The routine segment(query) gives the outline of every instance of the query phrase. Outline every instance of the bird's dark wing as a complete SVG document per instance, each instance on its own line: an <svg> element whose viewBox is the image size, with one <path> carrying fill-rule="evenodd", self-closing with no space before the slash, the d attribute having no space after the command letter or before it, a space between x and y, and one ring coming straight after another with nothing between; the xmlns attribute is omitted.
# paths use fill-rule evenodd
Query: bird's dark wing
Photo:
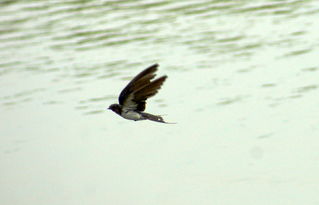
<svg viewBox="0 0 319 205"><path fill-rule="evenodd" d="M140 106L141 103L143 106L142 110L139 111L144 111L145 109L145 101L150 97L154 96L158 91L161 87L165 80L166 80L167 76L163 76L153 81L149 84L137 91L133 93L134 97L133 101L137 102Z"/></svg>
<svg viewBox="0 0 319 205"><path fill-rule="evenodd" d="M150 66L141 72L129 82L127 86L122 90L119 96L119 104L122 105L123 105L134 91L136 91L149 84L156 74L155 75L156 70L157 72L158 64L153 64L155 65Z"/></svg>
<svg viewBox="0 0 319 205"><path fill-rule="evenodd" d="M166 80L167 76L163 76L149 83L137 90L130 93L128 97L125 100L122 108L125 110L143 111L145 110L146 100L150 97L154 96L158 91L161 87L165 80Z"/></svg>

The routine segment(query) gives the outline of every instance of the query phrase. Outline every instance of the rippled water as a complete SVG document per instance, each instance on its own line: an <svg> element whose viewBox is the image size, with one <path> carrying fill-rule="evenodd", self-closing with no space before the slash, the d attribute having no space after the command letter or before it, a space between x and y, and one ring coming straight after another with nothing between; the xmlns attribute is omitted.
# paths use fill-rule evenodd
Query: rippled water
<svg viewBox="0 0 319 205"><path fill-rule="evenodd" d="M318 204L319 140L318 88L319 70L318 56L319 46L319 3L315 0L268 0L247 1L243 0L157 1L153 0L127 1L0 1L0 131L1 135L0 152L1 173L0 180L0 200L3 205L37 204L229 204ZM165 114L165 120L178 123L174 125L127 121L107 110L108 105L115 102L120 91L135 74L153 63L160 63L159 75L167 74L169 78L157 96L149 101L147 111L156 114Z"/></svg>

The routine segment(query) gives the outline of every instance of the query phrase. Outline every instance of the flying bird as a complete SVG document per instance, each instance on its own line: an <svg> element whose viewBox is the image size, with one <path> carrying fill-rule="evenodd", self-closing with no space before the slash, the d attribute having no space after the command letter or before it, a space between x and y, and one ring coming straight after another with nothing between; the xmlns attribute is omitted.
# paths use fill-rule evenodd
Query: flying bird
<svg viewBox="0 0 319 205"><path fill-rule="evenodd" d="M149 120L162 123L166 123L160 115L155 115L144 112L146 105L146 100L156 94L163 84L167 77L166 75L160 77L156 79L154 79L156 75L155 73L159 65L155 64L150 66L141 72L130 81L127 85L121 92L118 99L119 104L114 104L110 105L108 109L112 110L114 112L124 118L130 120L138 121L141 120Z"/></svg>

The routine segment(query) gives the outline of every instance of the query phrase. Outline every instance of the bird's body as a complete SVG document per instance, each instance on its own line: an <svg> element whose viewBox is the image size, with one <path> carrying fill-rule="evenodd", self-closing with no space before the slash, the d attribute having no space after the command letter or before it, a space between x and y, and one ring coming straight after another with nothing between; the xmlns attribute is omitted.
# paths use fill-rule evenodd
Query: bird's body
<svg viewBox="0 0 319 205"><path fill-rule="evenodd" d="M137 121L139 120L143 120L143 118L141 114L141 113L134 111L125 111L123 112L122 110L121 116L126 119L131 120Z"/></svg>
<svg viewBox="0 0 319 205"><path fill-rule="evenodd" d="M158 91L161 87L165 80L166 80L167 76L163 76L152 81L155 76L155 72L157 71L158 64L154 64L144 70L131 80L129 84L124 88L120 94L119 99L119 104L114 104L110 105L108 109L110 109L125 119L137 121L142 120L149 120L164 123L166 123L160 115L154 115L144 112L147 98L154 96Z"/></svg>

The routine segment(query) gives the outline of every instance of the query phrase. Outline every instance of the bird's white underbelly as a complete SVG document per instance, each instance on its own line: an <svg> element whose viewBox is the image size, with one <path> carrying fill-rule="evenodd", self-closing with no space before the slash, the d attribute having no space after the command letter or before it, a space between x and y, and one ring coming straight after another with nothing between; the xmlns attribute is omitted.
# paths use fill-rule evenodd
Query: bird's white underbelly
<svg viewBox="0 0 319 205"><path fill-rule="evenodd" d="M141 120L141 114L138 113L133 111L125 111L127 112L123 112L122 115L123 118L131 120Z"/></svg>

